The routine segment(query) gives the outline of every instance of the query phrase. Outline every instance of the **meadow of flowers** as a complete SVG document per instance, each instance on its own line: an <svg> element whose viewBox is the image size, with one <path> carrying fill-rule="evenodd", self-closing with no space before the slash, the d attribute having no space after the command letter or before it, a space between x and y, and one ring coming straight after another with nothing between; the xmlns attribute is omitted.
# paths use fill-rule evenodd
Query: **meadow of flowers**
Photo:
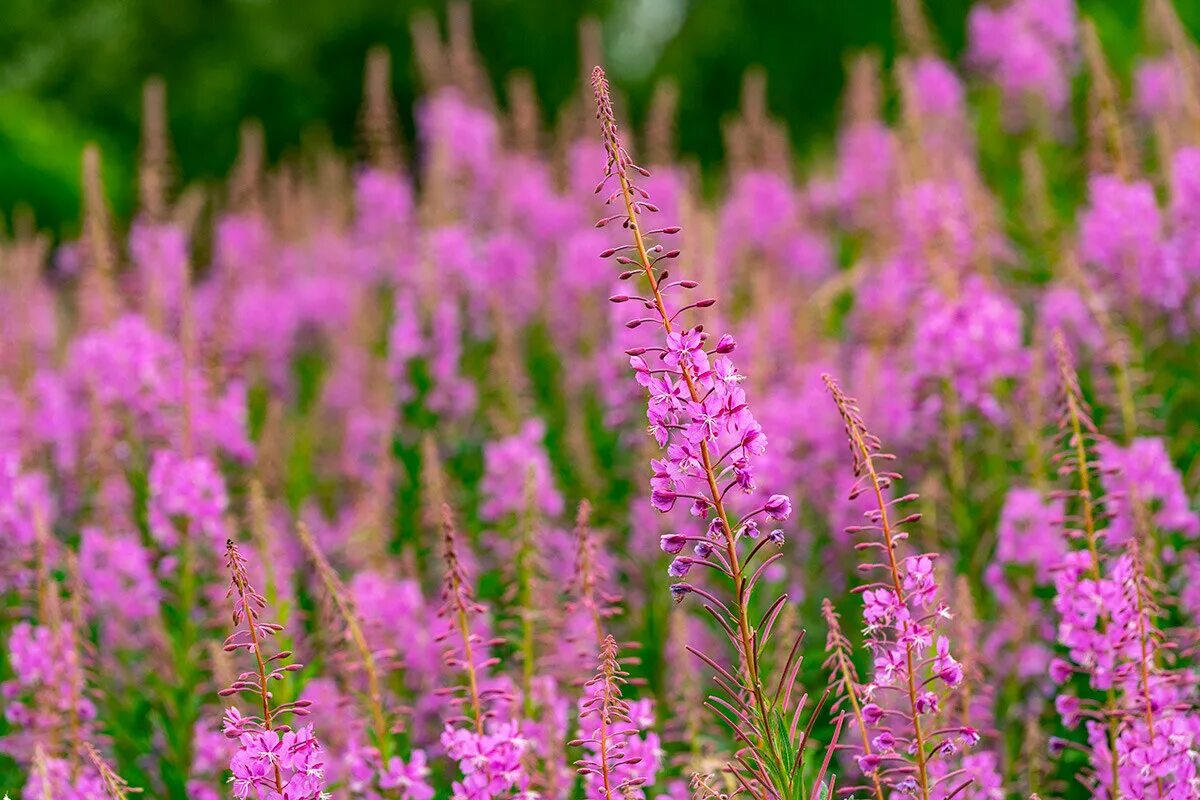
<svg viewBox="0 0 1200 800"><path fill-rule="evenodd" d="M942 58L916 2L899 2L906 49L887 69L870 53L854 57L834 153L798 162L765 100L765 75L747 72L741 110L726 122L727 169L705 179L674 151L674 89L662 86L640 131L626 123L592 26L583 27L578 95L548 131L529 76L512 75L501 103L472 44L467 5L451 4L446 37L431 16L412 21L421 82L416 141L401 141L386 49L367 55L358 155L315 149L271 167L253 122L224 186L181 189L172 178L166 86L146 83L138 213L126 224L106 211L100 151L84 152L82 235L54 246L19 212L0 246L0 709L0 791L29 800L156 798L483 800L687 798L997 800L1016 797L1181 800L1200 798L1200 521L1191 498L1200 488L1200 55L1166 0L1149 0L1133 76L1115 74L1094 29L1069 0L982 2L971 11L964 63Z"/></svg>

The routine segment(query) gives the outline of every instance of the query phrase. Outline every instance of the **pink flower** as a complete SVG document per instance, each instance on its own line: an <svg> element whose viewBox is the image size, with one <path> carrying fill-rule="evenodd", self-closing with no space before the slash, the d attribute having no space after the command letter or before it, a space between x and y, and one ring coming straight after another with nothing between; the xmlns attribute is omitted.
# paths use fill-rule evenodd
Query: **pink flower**
<svg viewBox="0 0 1200 800"><path fill-rule="evenodd" d="M960 663L951 656L948 639L942 635L937 638L936 655L933 668L938 677L948 686L952 688L961 684L964 676L963 669Z"/></svg>

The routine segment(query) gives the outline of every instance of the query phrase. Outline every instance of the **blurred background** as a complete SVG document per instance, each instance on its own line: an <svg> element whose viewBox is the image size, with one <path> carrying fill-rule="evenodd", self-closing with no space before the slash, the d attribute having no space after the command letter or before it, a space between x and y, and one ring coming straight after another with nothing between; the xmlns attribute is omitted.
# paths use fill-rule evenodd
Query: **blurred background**
<svg viewBox="0 0 1200 800"><path fill-rule="evenodd" d="M337 147L353 147L365 51L376 42L390 46L397 102L411 141L413 100L418 92L409 25L413 11L428 8L444 22L444 2L427 0L4 0L0 30L0 209L7 215L18 201L30 204L40 224L60 234L76 229L80 202L78 157L86 140L101 143L110 198L119 217L127 215L133 204L142 83L152 73L167 81L170 124L179 176L185 184L225 175L236 155L238 122L250 116L262 120L272 160L314 137L330 139ZM657 79L669 75L680 85L679 146L709 169L722 159L721 121L737 104L743 70L752 63L766 67L771 108L787 122L800 153L828 147L843 83L845 54L871 46L890 59L898 31L891 0L474 0L475 38L502 104L505 78L515 68L532 73L547 122L576 89L580 75L578 25L585 14L600 20L611 77L635 123L641 120ZM1081 11L1097 21L1104 45L1119 73L1126 76L1137 45L1138 0L1082 0ZM928 0L925 4L945 53L956 58L963 45L967 0ZM1200 32L1200 1L1178 0L1176 7L1193 34Z"/></svg>

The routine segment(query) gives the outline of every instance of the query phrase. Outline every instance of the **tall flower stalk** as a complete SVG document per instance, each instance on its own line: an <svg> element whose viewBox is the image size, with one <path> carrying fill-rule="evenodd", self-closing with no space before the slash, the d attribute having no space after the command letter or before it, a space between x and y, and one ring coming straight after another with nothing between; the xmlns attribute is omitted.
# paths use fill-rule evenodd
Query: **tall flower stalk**
<svg viewBox="0 0 1200 800"><path fill-rule="evenodd" d="M1100 464L1089 451L1103 441L1093 421L1062 335L1056 335L1055 343L1063 408L1060 419L1060 472L1071 481L1063 494L1074 501L1074 514L1066 519L1067 538L1084 541L1084 549L1070 551L1056 575L1055 608L1059 615L1058 636L1072 661L1056 661L1050 669L1055 678L1064 683L1074 671L1086 675L1090 686L1104 695L1101 703L1064 690L1056 698L1057 709L1069 729L1085 718L1093 771L1088 779L1096 792L1114 798L1169 798L1195 791L1196 758L1189 743L1194 736L1183 732L1195 724L1193 690L1182 689L1192 680L1163 667L1159 653L1166 645L1155 621L1162 614L1154 600L1153 584L1147 573L1144 549L1150 523L1139 519L1122 553L1109 554L1107 521L1112 512L1101 505L1102 492L1097 480ZM1140 516L1138 497L1131 497L1135 516Z"/></svg>
<svg viewBox="0 0 1200 800"><path fill-rule="evenodd" d="M825 598L822 603L822 614L827 626L826 651L829 655L823 667L831 673L835 708L844 700L850 707L861 741L862 754L865 759L871 759L875 757L871 744L871 734L863 713L863 702L860 695L862 690L858 674L851 658L852 645L841 629L840 616L829 599ZM872 770L870 774L871 790L877 800L885 800L884 790L877 770Z"/></svg>
<svg viewBox="0 0 1200 800"><path fill-rule="evenodd" d="M473 622L485 609L476 599L459 558L455 525L449 506L443 505L443 553L445 573L439 616L449 624L450 630L441 635L444 640L454 636L459 640L444 651L446 667L462 671L463 683L441 690L439 694L448 695L455 714L447 720L440 740L448 755L458 762L462 779L454 783L453 795L460 800L493 800L504 796L532 800L531 783L526 767L530 745L515 720L499 719L498 701L511 699L505 689L484 686L486 670L501 662L487 652L489 648L501 643L500 639L486 639L474 630Z"/></svg>
<svg viewBox="0 0 1200 800"><path fill-rule="evenodd" d="M640 770L641 759L628 752L629 739L637 732L632 726L630 703L622 696L622 686L627 683L628 675L620 666L616 641L612 635L606 635L600 648L598 673L585 685L585 698L581 703L580 721L583 737L571 742L569 746L586 748L588 753L576 762L579 772L584 778L588 796L604 800L621 800L635 794L647 780Z"/></svg>
<svg viewBox="0 0 1200 800"><path fill-rule="evenodd" d="M255 698L262 714L243 715L236 707L227 708L224 719L225 735L240 742L230 764L234 796L241 800L267 792L293 800L317 800L324 794L324 773L321 746L314 736L311 724L296 731L281 720L288 716L301 717L309 714L310 701L299 700L276 704L269 686L271 681L282 681L286 674L304 668L300 663L284 663L292 656L290 651L279 651L267 657L265 647L266 641L280 632L283 626L258 619L266 600L250 585L246 561L233 541L228 540L224 560L232 578L227 596L233 599L233 623L238 629L225 640L224 649L228 652L243 650L254 655L254 669L240 674L230 686L219 693L222 698L245 693Z"/></svg>
<svg viewBox="0 0 1200 800"><path fill-rule="evenodd" d="M780 596L757 621L752 620L752 591L779 553L766 556L755 568L754 561L768 543L783 545L781 530L759 537L759 520L787 520L792 508L787 496L771 495L736 517L730 510L731 492L749 495L756 493L751 458L765 452L766 437L748 408L741 375L727 356L736 346L732 336L725 335L706 348L709 337L702 325L686 326L679 318L690 310L708 308L717 301L707 298L675 306L668 298L698 286L694 280L668 280L666 263L678 258L681 252L647 240L679 233L677 225L644 230L641 217L659 210L635 181L650 174L634 162L620 140L605 72L596 66L591 79L607 162L596 192L612 189L604 202L618 210L597 222L599 228L619 221L633 241L606 250L600 255L627 267L620 279L644 278L647 295L613 295L612 303L639 302L649 314L626 323L630 329L647 325L662 329L663 344L627 349L637 382L649 391L650 432L666 453L666 459L652 460L651 503L663 513L671 511L679 499L690 501L692 515L709 521L705 536L670 535L662 538L662 549L677 556L668 571L672 577L683 577L696 565L727 577L733 592L728 603L695 584L680 581L670 588L676 600L695 593L732 641L740 660L737 678L704 654L695 653L717 672L716 682L727 697L710 696L708 704L746 747L734 767L740 781L751 794L783 798L804 797L801 763L808 734L797 735L803 702L793 706L793 688L800 668L798 639L771 694L767 689L761 657L787 596ZM695 557L678 555L689 542L695 545ZM750 542L748 553L740 552Z"/></svg>
<svg viewBox="0 0 1200 800"><path fill-rule="evenodd" d="M534 596L545 594L539 591L543 576L540 552L535 544L535 536L541 528L540 512L536 500L536 473L532 466L527 470L525 482L523 510L519 520L519 542L516 555L516 567L518 612L520 625L521 687L523 714L528 719L534 718L536 710L533 688L538 666L537 628L546 625L549 621Z"/></svg>
<svg viewBox="0 0 1200 800"><path fill-rule="evenodd" d="M1093 597L1103 586L1101 543L1105 515L1097 503L1101 495L1094 474L1097 465L1088 452L1089 443L1098 433L1085 400L1063 336L1057 330L1053 336L1062 406L1060 412L1058 438L1062 449L1057 455L1060 475L1067 476L1073 485L1062 493L1074 501L1073 513L1063 522L1068 539L1082 539L1085 547L1084 557L1071 560L1059 571L1056 582L1059 595L1056 606L1061 616L1059 627L1059 640L1072 651L1072 655L1092 669L1092 681L1105 691L1105 704L1097 715L1097 725L1104 726L1108 755L1110 795L1116 800L1119 780L1117 761L1114 757L1119 729L1116 692L1112 683L1113 651L1106 654L1094 652L1093 647L1098 644L1103 647L1108 637L1109 621L1103 613L1089 619L1075 619L1074 595L1080 580L1089 580ZM1074 726L1072 719L1078 719L1078 699L1060 693L1057 705L1069 728ZM1097 632L1100 639L1089 642L1084 640Z"/></svg>
<svg viewBox="0 0 1200 800"><path fill-rule="evenodd" d="M367 691L364 699L367 711L371 718L376 746L379 750L380 762L386 764L391 754L391 726L385 706L380 672L377 661L366 640L360 618L355 608L350 594L314 540L307 526L302 521L298 526L297 531L300 542L314 564L326 592L334 604L346 628L346 633L358 655L367 684Z"/></svg>
<svg viewBox="0 0 1200 800"><path fill-rule="evenodd" d="M119 775L108 762L90 742L84 742L79 745L81 753L85 760L94 768L111 800L128 800L129 796L143 792L141 788L131 787L128 782Z"/></svg>
<svg viewBox="0 0 1200 800"><path fill-rule="evenodd" d="M602 644L606 635L605 622L621 612L621 597L608 589L609 577L598 559L598 546L596 533L590 525L591 504L585 499L581 501L577 509L575 523L575 564L570 592L572 596L566 603L567 612L583 616L583 624L575 626L581 629L573 632L568 629L567 634L577 649L577 656L595 652Z"/></svg>
<svg viewBox="0 0 1200 800"><path fill-rule="evenodd" d="M465 721L480 735L484 734L487 715L482 692L480 671L487 665L478 660L485 646L485 640L472 630L472 618L484 612L484 607L476 601L459 557L456 530L452 513L448 505L442 504L443 555L445 570L440 615L448 621L451 627L444 637L457 636L458 642L444 652L444 662L448 668L461 670L464 683L443 690L451 696L450 705L461 710L460 714L446 721L451 724Z"/></svg>
<svg viewBox="0 0 1200 800"><path fill-rule="evenodd" d="M952 726L933 729L933 722L944 702L937 687L951 690L963 683L963 667L951 656L948 638L936 634L937 623L950 617L948 606L939 599L934 570L935 552L901 556L900 547L909 537L903 526L921 519L918 512L896 519L897 507L919 499L915 493L888 499L901 474L876 462L894 462L895 456L883 451L879 439L869 432L855 400L845 395L835 380L827 374L822 377L841 416L850 447L855 480L849 494L851 501L867 493L872 499L872 508L864 513L867 524L847 527L847 533L864 536L854 547L862 553L880 553L882 561L869 560L858 567L865 574L879 574L881 578L862 584L855 590L863 596L865 631L874 661L873 681L864 689L864 697L872 700L861 708L862 721L878 730L878 735L864 742L858 765L868 775L877 774L883 783L904 794L929 800L943 784L961 777L957 770L935 778L930 769L930 759L955 753L960 745L971 746L977 743L980 735L968 726ZM875 703L875 693L894 692L900 696L903 710L891 710L888 703ZM894 716L899 725L888 722Z"/></svg>

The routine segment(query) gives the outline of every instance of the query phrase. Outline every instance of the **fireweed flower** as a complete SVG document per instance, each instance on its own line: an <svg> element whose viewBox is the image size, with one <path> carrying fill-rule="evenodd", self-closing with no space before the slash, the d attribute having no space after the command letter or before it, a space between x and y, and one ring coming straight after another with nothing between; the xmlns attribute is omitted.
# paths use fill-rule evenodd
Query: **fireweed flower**
<svg viewBox="0 0 1200 800"><path fill-rule="evenodd" d="M860 742L861 753L855 759L862 774L870 777L871 787L842 787L843 791L860 789L872 792L877 800L886 800L879 774L884 758L895 751L895 737L889 730L876 735L871 731L882 720L882 709L872 702L867 710L863 700L863 688L851 656L851 644L842 631L839 616L829 599L825 598L822 603L822 614L827 626L826 652L828 656L823 666L829 673L835 708L844 703L850 705Z"/></svg>
<svg viewBox="0 0 1200 800"><path fill-rule="evenodd" d="M414 204L412 187L403 172L398 119L391 87L391 53L381 45L368 51L364 76L364 101L360 116L360 135L368 152L369 164L355 175L355 207L354 238L361 257L354 259L365 272L365 278L381 281L401 280L411 265L410 248L405 245L412 233Z"/></svg>
<svg viewBox="0 0 1200 800"><path fill-rule="evenodd" d="M262 373L271 387L282 391L290 385L291 377L287 365L291 363L297 350L297 339L303 324L301 312L290 287L281 287L268 280L261 279L238 280L232 297L220 297L215 290L198 298L198 306L206 299L211 305L210 316L223 315L223 336L228 360L249 364L251 374Z"/></svg>
<svg viewBox="0 0 1200 800"><path fill-rule="evenodd" d="M969 59L982 73L999 86L1009 105L1017 106L1032 101L1055 117L1063 112L1070 98L1070 79L1078 61L1078 32L1074 0L1016 0L1002 7L981 3L973 6L968 19ZM1010 122L1036 122L1036 107L1033 114L1025 113Z"/></svg>
<svg viewBox="0 0 1200 800"><path fill-rule="evenodd" d="M355 179L355 193L356 207L359 211L355 218L355 235L360 246L369 259L369 276L379 279L393 279L403 274L403 268L408 266L409 249L405 242L411 234L411 217L413 213L412 189L405 177L397 172L377 167L368 167L359 172Z"/></svg>
<svg viewBox="0 0 1200 800"><path fill-rule="evenodd" d="M446 88L422 102L416 111L418 134L425 149L444 159L438 166L455 177L468 181L479 197L492 187L498 177L500 133L497 121L490 111L472 104L459 89Z"/></svg>
<svg viewBox="0 0 1200 800"><path fill-rule="evenodd" d="M895 184L899 149L893 132L877 119L853 121L840 132L837 142L837 166L836 191L839 210L853 222L860 225L869 218L871 205L880 203Z"/></svg>
<svg viewBox="0 0 1200 800"><path fill-rule="evenodd" d="M965 109L965 89L961 80L947 62L935 56L923 56L916 59L910 66L912 100L921 114L951 120L962 120Z"/></svg>
<svg viewBox="0 0 1200 800"><path fill-rule="evenodd" d="M22 621L12 628L7 644L7 659L14 677L0 684L0 695L5 701L4 716L11 729L0 741L0 750L23 764L28 764L40 742L50 742L74 736L91 737L96 715L95 705L87 697L85 676L74 629L68 623L37 625Z"/></svg>
<svg viewBox="0 0 1200 800"><path fill-rule="evenodd" d="M643 721L635 711L635 705L623 698L621 687L627 683L628 674L619 665L617 644L611 635L606 635L601 646L598 673L584 686L584 695L580 701L580 738L570 743L571 747L584 747L588 754L576 763L584 780L585 796L591 800L618 800L622 798L644 798L643 786L652 783L658 764L658 738L651 732L643 738L639 729ZM653 715L647 707L645 716L653 723Z"/></svg>
<svg viewBox="0 0 1200 800"><path fill-rule="evenodd" d="M179 306L185 281L189 280L188 249L189 245L186 232L178 225L167 223L158 223L145 219L138 219L132 227L129 236L129 250L131 259L139 274L140 289L146 296L145 301L152 312L165 313L172 319L179 313Z"/></svg>
<svg viewBox="0 0 1200 800"><path fill-rule="evenodd" d="M464 683L444 688L441 693L450 697L449 705L457 714L447 720L447 726L466 722L479 733L483 733L486 721L496 714L487 708L487 701L499 698L484 693L481 687L485 670L499 662L487 652L495 640L487 640L475 630L475 619L483 615L486 609L476 600L459 553L457 534L449 506L442 505L442 557L445 563L441 605L437 615L448 622L446 629L439 634L438 641L449 641L453 636L457 640L447 645L443 653L443 661L447 668L461 671Z"/></svg>
<svg viewBox="0 0 1200 800"><path fill-rule="evenodd" d="M953 164L955 160L968 157L969 141L966 129L965 98L965 87L950 65L935 55L923 55L900 64L898 69L901 83L905 120L913 125L923 147L928 151L946 154L945 164Z"/></svg>
<svg viewBox="0 0 1200 800"><path fill-rule="evenodd" d="M776 252L795 223L798 212L798 199L786 176L770 171L760 169L748 171L737 176L722 210L719 241L722 251L718 257L730 260L743 251Z"/></svg>
<svg viewBox="0 0 1200 800"><path fill-rule="evenodd" d="M1160 117L1169 117L1181 110L1183 93L1177 74L1178 66L1171 58L1148 59L1138 64L1134 71L1134 107L1143 118L1150 121Z"/></svg>
<svg viewBox="0 0 1200 800"><path fill-rule="evenodd" d="M86 586L93 611L104 628L120 644L126 638L131 643L137 643L140 628L124 624L114 624L116 620L139 622L152 620L158 615L163 593L155 575L152 554L135 535L107 534L97 527L89 526L82 529L79 553L81 575Z"/></svg>
<svg viewBox="0 0 1200 800"><path fill-rule="evenodd" d="M430 773L423 750L415 750L407 763L398 757L391 757L380 780L380 787L386 790L395 790L403 800L432 800L435 793L428 781Z"/></svg>
<svg viewBox="0 0 1200 800"><path fill-rule="evenodd" d="M203 535L212 542L216 551L228 537L225 515L229 506L224 480L215 464L206 457L183 458L171 450L162 450L155 454L148 477L150 493L148 514L151 533L159 544L169 549L178 543L180 534L187 530Z"/></svg>
<svg viewBox="0 0 1200 800"><path fill-rule="evenodd" d="M948 297L937 291L929 291L922 300L920 314L916 317L912 343L914 368L921 381L945 381L954 392L964 410L977 410L992 421L999 421L1001 410L994 394L997 382L1018 376L1026 366L1027 356L1022 340L1022 323L1020 309L1001 293L989 287L983 280L973 277L965 283L959 296Z"/></svg>
<svg viewBox="0 0 1200 800"><path fill-rule="evenodd" d="M1067 554L1055 577L1056 591L1055 608L1059 616L1058 637L1076 666L1085 672L1092 687L1106 693L1105 713L1088 722L1089 739L1092 743L1092 767L1095 772L1105 774L1112 786L1115 764L1111 757L1119 730L1114 685L1114 675L1121 643L1115 626L1111 624L1109 608L1120 600L1122 587L1103 577L1100 550L1104 535L1102 510L1095 499L1095 463L1087 451L1097 434L1084 401L1061 334L1056 334L1055 343L1058 360L1059 386L1063 403L1059 436L1064 446L1060 459L1060 471L1073 478L1069 493L1072 514L1064 526L1068 539L1084 540L1085 550L1073 550ZM1056 698L1056 707L1068 727L1076 727L1080 718L1080 699L1065 690ZM1068 671L1060 667L1054 671L1063 677Z"/></svg>
<svg viewBox="0 0 1200 800"><path fill-rule="evenodd" d="M1087 302L1077 289L1063 284L1053 284L1042 293L1038 301L1037 322L1038 329L1049 331L1055 330L1062 331L1068 344L1075 353L1081 348L1094 352L1104 347L1104 335L1088 306ZM1047 361L1052 359L1052 347L1046 342Z"/></svg>
<svg viewBox="0 0 1200 800"><path fill-rule="evenodd" d="M1061 615L1059 639L1071 651L1072 659L1090 671L1093 687L1110 689L1121 642L1108 634L1106 619L1110 614L1105 602L1116 601L1123 589L1102 576L1102 548L1108 539L1108 530L1103 526L1107 519L1098 482L1099 464L1091 453L1101 439L1081 390L1062 335L1055 333L1055 345L1061 406L1058 437L1063 449L1058 455L1059 472L1072 482L1063 496L1070 502L1063 524L1068 541L1084 541L1084 549L1073 549L1067 553L1056 573L1058 595L1056 605Z"/></svg>
<svg viewBox="0 0 1200 800"><path fill-rule="evenodd" d="M443 653L445 667L462 673L463 683L440 689L439 694L448 698L452 715L446 719L441 741L448 755L458 762L461 776L453 785L453 800L493 800L497 798L532 798L530 779L523 764L532 742L523 735L518 722L501 718L513 698L507 688L488 681L486 671L500 662L487 651L504 640L484 638L475 630L474 619L486 610L475 598L459 557L455 526L449 507L442 505L442 556L446 564L439 617L450 624L439 640L454 640Z"/></svg>
<svg viewBox="0 0 1200 800"><path fill-rule="evenodd" d="M1067 547L1059 529L1065 510L1062 498L1043 498L1042 493L1032 488L1014 487L1006 494L998 522L996 559L1002 563L1031 566L1039 582L1048 582L1052 569L1060 564Z"/></svg>
<svg viewBox="0 0 1200 800"><path fill-rule="evenodd" d="M325 766L328 782L347 788L354 796L370 800L398 796L407 800L429 800L433 792L428 782L429 772L424 752L416 748L407 760L394 755L381 766L379 750L371 744L366 724L360 715L353 699L339 691L332 679L316 678L305 683L303 697L321 709L320 723L324 731L323 742L328 756Z"/></svg>
<svg viewBox="0 0 1200 800"><path fill-rule="evenodd" d="M1185 279L1176 260L1169 257L1166 250L1162 216L1151 184L1146 180L1126 181L1115 175L1096 175L1089 180L1087 208L1081 213L1079 228L1079 248L1082 261L1097 267L1106 287L1118 298L1143 300L1151 306L1170 311L1175 309L1186 288Z"/></svg>
<svg viewBox="0 0 1200 800"><path fill-rule="evenodd" d="M0 452L0 535L8 545L0 556L0 587L15 588L29 582L32 578L27 566L37 535L35 527L39 518L47 524L53 524L55 517L55 504L47 474L23 467L21 457L15 452Z"/></svg>
<svg viewBox="0 0 1200 800"><path fill-rule="evenodd" d="M1094 425L1061 335L1056 340L1063 407L1060 437L1063 447L1060 472L1073 478L1068 493L1075 510L1067 519L1067 536L1084 542L1084 548L1071 551L1056 578L1055 607L1059 614L1059 642L1067 649L1075 671L1085 674L1092 689L1105 693L1103 704L1084 700L1064 688L1055 703L1068 728L1084 720L1091 754L1091 782L1115 796L1144 797L1175 797L1194 790L1195 756L1185 752L1195 735L1174 736L1166 732L1196 727L1194 702L1179 693L1192 680L1165 668L1161 654L1165 643L1155 621L1162 613L1155 604L1145 565L1146 530L1139 519L1122 552L1112 558L1105 549L1113 544L1103 524L1107 516L1097 482L1101 465L1090 453L1105 447ZM1070 673L1066 664L1055 671L1063 678Z"/></svg>
<svg viewBox="0 0 1200 800"><path fill-rule="evenodd" d="M79 742L78 754L73 753L70 757L58 757L49 755L40 745L36 748L30 771L30 775L22 795L23 800L44 800L49 797L55 800L127 800L141 789L132 789L99 754L88 741Z"/></svg>
<svg viewBox="0 0 1200 800"><path fill-rule="evenodd" d="M1191 285L1195 283L1200 270L1200 235L1197 231L1200 226L1200 147L1181 147L1173 155L1170 167L1170 201L1168 222L1170 229L1170 239L1168 245L1168 257L1176 261Z"/></svg>
<svg viewBox="0 0 1200 800"><path fill-rule="evenodd" d="M782 556L776 551L749 573L754 558L780 543L782 536L750 536L759 523L765 526L788 519L792 510L789 498L778 493L752 503L739 517L730 514L731 501L738 495L762 496L756 484L753 459L765 452L767 437L749 409L741 375L728 355L736 348L732 337L723 336L713 343L702 325L687 326L678 319L687 311L711 307L716 300L704 298L675 308L668 298L699 285L692 280L669 280L665 264L679 257L679 251L648 242L646 237L671 235L679 231L674 225L645 231L640 218L658 210L635 180L648 173L634 163L619 137L605 73L597 66L591 76L607 161L597 193L611 186L605 205L616 205L617 212L598 221L597 228L619 221L633 242L609 248L602 255L628 268L620 278L645 278L647 296L619 294L609 299L616 303L635 302L646 312L626 325L661 327L661 344L627 349L636 382L648 391L648 428L666 457L652 460L651 504L664 514L680 503L707 525L694 556L677 555L668 572L673 576L686 576L695 566L727 576L733 591L728 605L695 582L676 582L670 589L676 602L691 593L706 601L705 607L731 635L740 659L737 678L701 652L695 653L718 672L718 683L732 704L717 698L709 705L747 747L732 766L743 784L780 799L806 795L793 763L799 761L807 743L806 735L785 742L780 715L791 716L790 702L799 664L796 647L782 670L774 696L768 693L760 662L761 642L766 640L787 599L785 594L773 603L756 627L750 617L751 592L770 565ZM825 769L821 770L815 782L821 784Z"/></svg>
<svg viewBox="0 0 1200 800"><path fill-rule="evenodd" d="M479 513L485 521L495 521L507 515L523 513L528 505L526 495L531 487L535 507L542 516L555 517L563 512L563 500L555 485L550 463L544 444L545 426L541 420L533 419L525 422L517 433L488 444L484 450L484 474L479 487L485 499Z"/></svg>
<svg viewBox="0 0 1200 800"><path fill-rule="evenodd" d="M902 235L901 255L910 263L916 264L933 261L934 253L939 261L944 259L946 268L956 274L966 271L977 245L963 185L955 180L924 180L900 192L895 202L896 222Z"/></svg>
<svg viewBox="0 0 1200 800"><path fill-rule="evenodd" d="M429 689L437 684L441 650L433 639L434 633L430 626L413 626L412 620L434 617L434 609L424 595L418 582L410 578L393 578L368 570L355 573L349 584L348 591L365 627L365 634L372 650L398 660L403 667L406 682L413 688Z"/></svg>
<svg viewBox="0 0 1200 800"><path fill-rule="evenodd" d="M523 721L522 728L530 742L530 765L527 761L527 768L531 773L531 785L539 797L559 797L574 780L574 774L566 757L566 735L569 730L569 721L571 702L565 691L560 690L558 680L552 675L537 675L532 679L531 696L537 719Z"/></svg>
<svg viewBox="0 0 1200 800"><path fill-rule="evenodd" d="M590 503L582 501L577 511L575 530L575 558L569 593L570 597L565 606L567 617L563 625L563 634L572 652L567 652L568 667L574 675L581 669L589 668L597 650L604 642L608 621L622 612L622 599L617 582L613 577L610 556L601 545L600 534L590 526ZM688 538L681 534L673 534L662 537L669 540L666 547L674 547L677 540L681 551Z"/></svg>
<svg viewBox="0 0 1200 800"><path fill-rule="evenodd" d="M446 297L439 301L432 315L430 338L433 345L430 349L429 371L433 384L425 400L431 409L453 420L466 418L476 407L477 399L476 386L462 374L461 364L464 330L463 316L456 298Z"/></svg>
<svg viewBox="0 0 1200 800"><path fill-rule="evenodd" d="M180 447L181 420L186 412L192 415L196 444L207 451L220 451L239 459L249 459L253 452L246 430L245 388L234 382L222 394L215 391L195 365L187 364L180 344L152 329L142 317L127 314L105 329L93 331L73 341L68 352L65 373L67 383L80 406L87 409L89 400L102 405L109 419L128 423L120 434L128 439Z"/></svg>
<svg viewBox="0 0 1200 800"><path fill-rule="evenodd" d="M282 625L260 621L259 616L267 602L249 583L246 560L231 539L226 546L226 565L232 577L227 596L233 600L233 624L239 628L225 640L224 649L228 652L245 651L253 656L256 669L242 674L219 695L227 698L241 693L258 699L262 714L243 715L235 705L227 708L223 721L226 738L238 740L238 748L230 760L232 794L240 800L253 797L278 797L282 800L324 800L323 752L310 724L296 731L279 720L286 715L301 717L309 714L310 701L303 700L274 704L267 682L282 680L285 674L303 669L299 663L284 664L292 653L284 650L268 656L265 649L266 640L282 631Z"/></svg>
<svg viewBox="0 0 1200 800"><path fill-rule="evenodd" d="M1191 539L1200 534L1200 519L1191 509L1181 475L1172 462L1163 439L1155 437L1137 437L1126 448L1107 440L1098 443L1096 448L1102 471L1112 476L1106 481L1115 493L1110 494L1108 508L1112 516L1106 533L1110 544L1121 544L1134 535L1137 513L1148 514L1147 522L1155 531L1183 533Z"/></svg>
<svg viewBox="0 0 1200 800"><path fill-rule="evenodd" d="M236 742L225 737L222 732L219 722L208 716L197 720L193 730L193 754L188 783L189 798L196 800L218 800L223 795L213 787L224 782L222 777L229 762L237 748Z"/></svg>
<svg viewBox="0 0 1200 800"><path fill-rule="evenodd" d="M365 714L372 720L372 731L377 762L388 763L392 753L391 742L391 727L381 681L382 677L376 653L371 649L366 639L360 617L349 592L322 552L305 525L301 522L298 527L298 538L314 564L327 594L337 610L345 629L345 637L357 651L360 667L365 677L367 688L362 697Z"/></svg>
<svg viewBox="0 0 1200 800"><path fill-rule="evenodd" d="M1013 486L1006 494L997 525L997 544L994 560L984 570L984 583L998 606L1006 609L1006 614L987 629L980 642L982 663L1012 665L1000 671L1008 681L1035 688L1018 706L1032 714L1060 680L1052 679L1055 631L1052 608L1038 588L1053 585L1054 571L1062 562L1068 546L1060 528L1066 508L1063 499L1029 487Z"/></svg>
<svg viewBox="0 0 1200 800"><path fill-rule="evenodd" d="M859 570L882 573L882 579L862 584L857 591L863 595L864 633L873 657L873 680L863 688L863 698L873 701L858 715L884 735L889 763L880 774L881 781L897 792L929 800L963 782L958 771L932 771L931 762L973 745L978 737L966 727L933 727L946 691L956 689L964 680L963 666L951 655L949 640L937 632L939 622L950 617L949 608L940 599L932 564L937 554L901 555L900 546L909 536L901 527L920 519L920 513L895 519L897 506L918 499L915 493L888 500L888 492L901 477L899 473L878 466L895 458L882 450L879 440L868 431L855 401L845 395L831 376L823 377L842 418L852 454L855 479L849 496L872 495L876 505L864 514L867 523L848 527L847 533L868 535L857 546L865 553L880 552L880 561L867 560ZM881 766L885 754L864 750L858 765L867 774L874 774ZM905 706L885 715L875 701L875 694L888 701L897 700Z"/></svg>

